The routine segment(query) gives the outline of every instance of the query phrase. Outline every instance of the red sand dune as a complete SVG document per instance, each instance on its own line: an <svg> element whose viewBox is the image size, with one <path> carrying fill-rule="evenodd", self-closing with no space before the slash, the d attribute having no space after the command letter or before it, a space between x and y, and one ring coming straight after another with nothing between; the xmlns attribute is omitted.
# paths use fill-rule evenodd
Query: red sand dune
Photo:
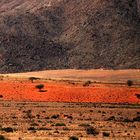
<svg viewBox="0 0 140 140"><path fill-rule="evenodd" d="M88 87L84 87L81 85L73 85L65 83L45 82L43 83L45 86L44 90L47 90L47 92L40 92L34 87L40 82L33 83L25 81L19 82L21 81L1 81L0 84L0 95L3 95L3 100L7 100L26 101L45 101L50 102L48 101L59 102L95 102L114 103L140 103L140 99L139 99L134 95L140 93L140 88L129 87L121 86L110 85L106 85L100 84L102 85L96 85Z"/></svg>

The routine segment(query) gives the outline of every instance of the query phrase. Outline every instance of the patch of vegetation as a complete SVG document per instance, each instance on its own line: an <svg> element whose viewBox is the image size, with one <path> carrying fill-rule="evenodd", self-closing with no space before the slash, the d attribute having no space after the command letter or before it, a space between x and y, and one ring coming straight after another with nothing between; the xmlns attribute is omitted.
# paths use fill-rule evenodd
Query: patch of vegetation
<svg viewBox="0 0 140 140"><path fill-rule="evenodd" d="M3 95L0 95L0 98L3 98Z"/></svg>
<svg viewBox="0 0 140 140"><path fill-rule="evenodd" d="M80 127L89 127L91 125L89 124L79 124Z"/></svg>
<svg viewBox="0 0 140 140"><path fill-rule="evenodd" d="M56 115L52 115L51 117L52 119L56 119L60 117L59 116L58 114Z"/></svg>
<svg viewBox="0 0 140 140"><path fill-rule="evenodd" d="M63 123L56 123L55 126L67 126Z"/></svg>
<svg viewBox="0 0 140 140"><path fill-rule="evenodd" d="M42 131L51 130L50 128L42 127L36 130Z"/></svg>
<svg viewBox="0 0 140 140"><path fill-rule="evenodd" d="M96 128L94 128L90 126L91 127L87 127L86 129L86 133L89 135L94 135L95 136L99 134L99 133Z"/></svg>
<svg viewBox="0 0 140 140"><path fill-rule="evenodd" d="M53 132L59 134L59 132L60 131L56 130Z"/></svg>
<svg viewBox="0 0 140 140"><path fill-rule="evenodd" d="M110 135L110 133L108 132L103 132L103 136L105 137L109 137Z"/></svg>
<svg viewBox="0 0 140 140"><path fill-rule="evenodd" d="M133 121L140 122L140 116L136 116L138 117L133 118Z"/></svg>
<svg viewBox="0 0 140 140"><path fill-rule="evenodd" d="M64 131L68 131L71 130L67 127L64 127L63 129Z"/></svg>
<svg viewBox="0 0 140 140"><path fill-rule="evenodd" d="M127 118L122 121L128 123L130 122L133 122L133 120Z"/></svg>
<svg viewBox="0 0 140 140"><path fill-rule="evenodd" d="M140 112L137 112L137 115L140 115Z"/></svg>
<svg viewBox="0 0 140 140"><path fill-rule="evenodd" d="M108 118L107 121L110 121L115 120L115 116L112 116Z"/></svg>
<svg viewBox="0 0 140 140"><path fill-rule="evenodd" d="M25 112L27 116L27 118L33 119L31 118L33 118L32 114L32 110L29 110L25 111Z"/></svg>
<svg viewBox="0 0 140 140"><path fill-rule="evenodd" d="M1 130L6 132L9 133L14 131L14 129L10 127L4 127L6 128L1 128Z"/></svg>
<svg viewBox="0 0 140 140"><path fill-rule="evenodd" d="M0 140L10 140L6 138L2 135L0 135Z"/></svg>
<svg viewBox="0 0 140 140"><path fill-rule="evenodd" d="M36 80L40 79L41 78L33 77L29 77L29 79L32 83Z"/></svg>
<svg viewBox="0 0 140 140"><path fill-rule="evenodd" d="M132 80L128 80L127 83L128 86L132 86L133 85L133 81Z"/></svg>
<svg viewBox="0 0 140 140"><path fill-rule="evenodd" d="M50 117L45 117L45 119L50 119Z"/></svg>
<svg viewBox="0 0 140 140"><path fill-rule="evenodd" d="M71 140L79 140L79 138L75 136L72 136L68 139Z"/></svg>
<svg viewBox="0 0 140 140"><path fill-rule="evenodd" d="M2 81L4 78L4 76L0 75L0 80Z"/></svg>
<svg viewBox="0 0 140 140"><path fill-rule="evenodd" d="M67 118L72 120L74 118L71 116L67 116Z"/></svg>
<svg viewBox="0 0 140 140"><path fill-rule="evenodd" d="M29 124L32 126L39 126L39 124L38 124L34 122L35 123Z"/></svg>
<svg viewBox="0 0 140 140"><path fill-rule="evenodd" d="M83 85L84 87L88 86L93 82L89 81L86 81Z"/></svg>
<svg viewBox="0 0 140 140"><path fill-rule="evenodd" d="M36 130L35 127L30 127L29 126L28 131L35 131Z"/></svg>
<svg viewBox="0 0 140 140"><path fill-rule="evenodd" d="M41 92L44 87L44 85L42 84L40 84L35 86L37 87L35 88L39 89L39 92Z"/></svg>
<svg viewBox="0 0 140 140"><path fill-rule="evenodd" d="M135 94L135 95L139 100L140 98L140 94Z"/></svg>

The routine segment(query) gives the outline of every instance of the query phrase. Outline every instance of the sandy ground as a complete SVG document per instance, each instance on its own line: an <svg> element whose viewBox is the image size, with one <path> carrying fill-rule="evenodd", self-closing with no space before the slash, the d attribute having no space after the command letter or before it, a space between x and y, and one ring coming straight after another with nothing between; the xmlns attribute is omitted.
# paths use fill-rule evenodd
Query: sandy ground
<svg viewBox="0 0 140 140"><path fill-rule="evenodd" d="M52 82L36 81L33 83L29 81L11 81L3 80L5 81L0 81L0 95L4 97L1 98L4 100L26 101L37 101L58 102L92 102L113 103L140 103L140 100L136 95L140 93L140 88L136 87L130 87L119 85L97 84L93 83L88 86L85 87L83 82L78 83L64 82L60 82L56 81ZM39 92L39 91L36 87L36 85L42 84L46 87L43 88L43 92Z"/></svg>
<svg viewBox="0 0 140 140"><path fill-rule="evenodd" d="M140 84L140 69L134 70L103 70L99 69L95 70L79 70L69 69L67 70L50 70L34 72L20 73L11 74L7 74L7 76L19 78L40 77L38 78L48 79L67 80L71 80L78 81L76 80L83 81L88 80L105 83L126 83L127 80L133 80L135 84Z"/></svg>
<svg viewBox="0 0 140 140"><path fill-rule="evenodd" d="M81 140L103 140L107 139L112 140L140 140L140 124L138 118L140 119L140 105L107 104L87 103L62 103L30 102L26 102L0 101L0 134L11 140L68 140L70 136L75 136ZM7 132L8 127L12 128L11 132ZM104 131L110 135L108 136L103 135Z"/></svg>

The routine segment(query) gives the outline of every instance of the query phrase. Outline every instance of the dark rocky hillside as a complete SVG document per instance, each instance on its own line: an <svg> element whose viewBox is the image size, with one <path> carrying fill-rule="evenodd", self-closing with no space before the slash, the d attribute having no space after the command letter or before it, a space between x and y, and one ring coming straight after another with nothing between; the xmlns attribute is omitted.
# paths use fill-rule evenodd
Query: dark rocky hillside
<svg viewBox="0 0 140 140"><path fill-rule="evenodd" d="M39 0L41 1L33 0L1 0L0 3L0 73L4 73L28 71L51 69L65 69L69 68L84 69L96 68L117 69L140 68L140 19L138 7L137 0L51 0Z"/></svg>

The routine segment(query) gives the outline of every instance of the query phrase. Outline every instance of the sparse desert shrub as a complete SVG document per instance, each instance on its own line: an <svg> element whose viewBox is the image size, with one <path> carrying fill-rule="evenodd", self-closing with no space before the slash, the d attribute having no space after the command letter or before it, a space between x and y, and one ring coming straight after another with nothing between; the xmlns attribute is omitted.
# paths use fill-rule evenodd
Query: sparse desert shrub
<svg viewBox="0 0 140 140"><path fill-rule="evenodd" d="M29 125L33 126L39 126L39 124L35 123L33 123Z"/></svg>
<svg viewBox="0 0 140 140"><path fill-rule="evenodd" d="M83 85L84 87L88 86L93 82L89 81L86 81Z"/></svg>
<svg viewBox="0 0 140 140"><path fill-rule="evenodd" d="M52 115L51 117L52 119L56 119L60 117L59 116L58 114L56 115Z"/></svg>
<svg viewBox="0 0 140 140"><path fill-rule="evenodd" d="M102 114L106 114L105 110L104 112L103 110Z"/></svg>
<svg viewBox="0 0 140 140"><path fill-rule="evenodd" d="M0 98L3 98L3 95L0 95Z"/></svg>
<svg viewBox="0 0 140 140"><path fill-rule="evenodd" d="M14 131L14 129L10 127L4 127L6 128L2 128L1 130L6 132L9 133Z"/></svg>
<svg viewBox="0 0 140 140"><path fill-rule="evenodd" d="M90 110L91 113L95 111L91 110Z"/></svg>
<svg viewBox="0 0 140 140"><path fill-rule="evenodd" d="M128 123L130 122L132 122L134 121L127 118L122 121Z"/></svg>
<svg viewBox="0 0 140 140"><path fill-rule="evenodd" d="M0 140L9 140L6 138L2 135L0 135Z"/></svg>
<svg viewBox="0 0 140 140"><path fill-rule="evenodd" d="M74 118L71 116L67 116L67 118L72 120Z"/></svg>
<svg viewBox="0 0 140 140"><path fill-rule="evenodd" d="M135 94L135 95L139 100L140 98L140 94Z"/></svg>
<svg viewBox="0 0 140 140"><path fill-rule="evenodd" d="M68 139L71 140L79 140L79 138L75 136L72 136Z"/></svg>
<svg viewBox="0 0 140 140"><path fill-rule="evenodd" d="M28 118L32 119L33 118L32 113L31 109L30 111L29 109L26 113L27 117Z"/></svg>
<svg viewBox="0 0 140 140"><path fill-rule="evenodd" d="M91 125L89 124L79 124L80 127L89 127Z"/></svg>
<svg viewBox="0 0 140 140"><path fill-rule="evenodd" d="M37 119L40 119L40 115L38 114L36 115Z"/></svg>
<svg viewBox="0 0 140 140"><path fill-rule="evenodd" d="M132 86L133 85L133 81L132 80L128 80L127 83L128 86Z"/></svg>
<svg viewBox="0 0 140 140"><path fill-rule="evenodd" d="M67 126L63 123L56 123L55 126Z"/></svg>
<svg viewBox="0 0 140 140"><path fill-rule="evenodd" d="M140 116L136 116L138 117L133 118L133 121L140 122Z"/></svg>
<svg viewBox="0 0 140 140"><path fill-rule="evenodd" d="M50 119L50 117L45 117L45 119Z"/></svg>
<svg viewBox="0 0 140 140"><path fill-rule="evenodd" d="M42 127L37 130L41 131L52 130L50 128Z"/></svg>
<svg viewBox="0 0 140 140"><path fill-rule="evenodd" d="M0 75L0 80L3 80L4 78L4 76Z"/></svg>
<svg viewBox="0 0 140 140"><path fill-rule="evenodd" d="M40 78L34 77L29 77L29 79L33 84L34 80L38 80Z"/></svg>
<svg viewBox="0 0 140 140"><path fill-rule="evenodd" d="M86 133L89 135L94 135L95 136L99 134L99 133L96 128L94 128L90 126L91 127L87 127L86 129Z"/></svg>
<svg viewBox="0 0 140 140"><path fill-rule="evenodd" d="M71 130L67 127L64 127L63 129L64 131L68 131Z"/></svg>
<svg viewBox="0 0 140 140"><path fill-rule="evenodd" d="M39 89L39 92L41 92L44 87L44 85L42 84L40 84L35 86L37 87L35 88Z"/></svg>
<svg viewBox="0 0 140 140"><path fill-rule="evenodd" d="M137 112L137 115L140 115L140 112Z"/></svg>
<svg viewBox="0 0 140 140"><path fill-rule="evenodd" d="M53 132L59 134L59 132L60 131L56 130Z"/></svg>
<svg viewBox="0 0 140 140"><path fill-rule="evenodd" d="M108 118L107 121L111 121L116 119L114 118L116 117L112 116Z"/></svg>
<svg viewBox="0 0 140 140"><path fill-rule="evenodd" d="M105 137L109 137L110 135L110 133L108 132L103 132L103 136Z"/></svg>
<svg viewBox="0 0 140 140"><path fill-rule="evenodd" d="M29 126L28 131L35 131L36 130L35 127L30 127Z"/></svg>

